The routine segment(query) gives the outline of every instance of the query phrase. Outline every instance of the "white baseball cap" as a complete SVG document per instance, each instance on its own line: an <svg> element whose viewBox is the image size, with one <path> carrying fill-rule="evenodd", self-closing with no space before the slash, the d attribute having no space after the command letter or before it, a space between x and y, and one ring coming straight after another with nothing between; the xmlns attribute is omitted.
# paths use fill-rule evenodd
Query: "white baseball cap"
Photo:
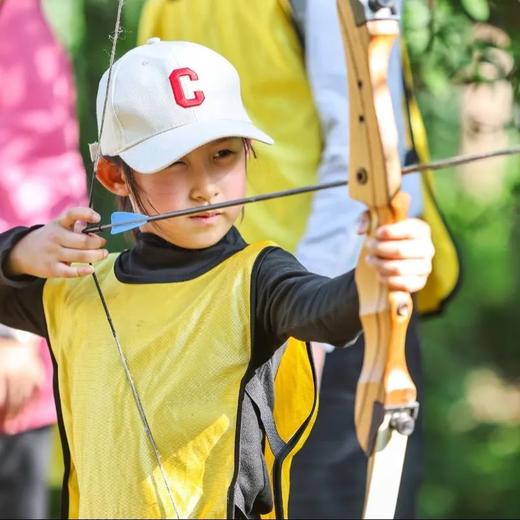
<svg viewBox="0 0 520 520"><path fill-rule="evenodd" d="M270 144L274 141L253 124L243 105L240 92L240 80L236 69L223 57L209 48L194 43L181 41L161 41L157 38L152 38L145 44L130 50L113 64L102 133L99 145L101 155L114 156L118 155L133 169L142 173L156 173L195 149L213 140L226 137L244 137ZM100 127L107 86L108 69L102 77L99 85L97 99L97 120Z"/></svg>

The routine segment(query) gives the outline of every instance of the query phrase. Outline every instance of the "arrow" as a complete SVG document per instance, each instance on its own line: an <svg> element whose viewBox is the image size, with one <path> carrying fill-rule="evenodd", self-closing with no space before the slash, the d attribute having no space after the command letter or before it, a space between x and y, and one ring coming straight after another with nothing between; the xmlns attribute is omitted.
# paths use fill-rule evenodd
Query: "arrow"
<svg viewBox="0 0 520 520"><path fill-rule="evenodd" d="M241 205L301 194L346 186L348 181L338 181L274 192L242 198L204 206L200 206L153 215L147 215L129 212L112 212L110 224L92 225L83 229L82 233L98 233L110 229L112 235L132 230L150 222L177 217L193 215L199 213ZM464 155L423 164L416 164L404 167L401 171L403 175L426 170L438 170L448 167L500 156L511 155L520 153L520 146L498 150L493 152L470 155Z"/></svg>
<svg viewBox="0 0 520 520"><path fill-rule="evenodd" d="M130 212L112 212L110 224L88 226L82 231L85 233L95 233L110 229L112 234L116 234L134 229L146 223L175 217L188 216L203 212L262 201L316 191L346 186L347 181L339 181L275 192L232 200L214 204L183 209L149 216Z"/></svg>

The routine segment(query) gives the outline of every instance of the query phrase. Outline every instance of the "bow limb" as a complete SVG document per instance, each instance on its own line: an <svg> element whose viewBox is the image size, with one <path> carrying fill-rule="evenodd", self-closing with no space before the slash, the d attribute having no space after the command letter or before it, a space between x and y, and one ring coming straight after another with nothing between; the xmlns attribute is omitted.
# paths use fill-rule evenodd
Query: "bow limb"
<svg viewBox="0 0 520 520"><path fill-rule="evenodd" d="M412 300L410 294L400 291L390 291L379 280L373 267L365 262L367 248L363 247L356 270L356 280L360 304L360 316L364 332L365 348L363 365L356 391L355 418L356 430L359 442L368 457L368 466L364 518L393 518L396 504L408 435L412 432L417 409L415 386L408 371L405 358L405 341L408 324L412 311ZM367 206L370 220L369 239L380 225L396 222L405 218L410 204L408 195L400 191L401 171L398 147L398 137L387 80L388 63L391 50L399 34L399 22L389 0L338 0L338 9L346 56L349 82L350 139L349 180L349 192L352 199L358 200Z"/></svg>

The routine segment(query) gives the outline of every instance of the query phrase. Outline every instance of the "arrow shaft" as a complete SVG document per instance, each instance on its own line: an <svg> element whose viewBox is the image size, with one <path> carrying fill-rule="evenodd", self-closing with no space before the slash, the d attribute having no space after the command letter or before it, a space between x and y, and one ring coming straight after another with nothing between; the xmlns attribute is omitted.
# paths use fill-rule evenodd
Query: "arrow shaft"
<svg viewBox="0 0 520 520"><path fill-rule="evenodd" d="M171 218L191 215L218 209L222 209L234 206L242 205L300 194L345 186L348 184L346 180L332 182L280 191L231 200L219 203L173 211L146 217L146 222L151 222ZM94 225L86 227L83 231L85 233L97 233L112 228L115 224L106 224L102 225ZM143 218L137 219L137 217L133 222L130 218L125 224L132 224L130 223L143 224Z"/></svg>
<svg viewBox="0 0 520 520"><path fill-rule="evenodd" d="M123 224L136 224L136 226L148 222L158 221L171 218L192 215L203 212L280 198L346 186L348 181L338 181L273 192L265 194L251 196L219 203L177 210L156 215L146 216L146 220L143 223L143 217L128 220ZM471 155L465 155L444 159L423 164L416 164L403 167L401 171L403 175L426 170L439 170L445 168L496 157L516 154L520 154L520 147L512 147L491 152ZM88 225L83 231L83 233L98 233L112 228L116 224Z"/></svg>
<svg viewBox="0 0 520 520"><path fill-rule="evenodd" d="M520 147L511 147L490 152L475 154L462 155L446 159L443 159L423 164L417 164L406 166L402 168L402 174L407 174L427 170L440 170L451 166L455 166L469 163L501 156L520 154Z"/></svg>

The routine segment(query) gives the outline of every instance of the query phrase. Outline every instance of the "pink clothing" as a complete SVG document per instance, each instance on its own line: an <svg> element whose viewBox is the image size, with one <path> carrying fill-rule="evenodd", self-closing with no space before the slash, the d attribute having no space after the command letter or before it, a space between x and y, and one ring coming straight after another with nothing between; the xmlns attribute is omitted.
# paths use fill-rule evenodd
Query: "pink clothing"
<svg viewBox="0 0 520 520"><path fill-rule="evenodd" d="M86 204L86 178L83 164L78 149L78 126L75 113L75 93L70 64L64 51L54 37L43 15L39 0L5 0L0 6L0 154L0 231L18 225L29 225L48 222L66 208ZM12 434L50 424L56 421L55 409L52 394L52 367L46 344L42 339L41 354L48 376L45 389L31 401L18 416L0 426L0 433Z"/></svg>

